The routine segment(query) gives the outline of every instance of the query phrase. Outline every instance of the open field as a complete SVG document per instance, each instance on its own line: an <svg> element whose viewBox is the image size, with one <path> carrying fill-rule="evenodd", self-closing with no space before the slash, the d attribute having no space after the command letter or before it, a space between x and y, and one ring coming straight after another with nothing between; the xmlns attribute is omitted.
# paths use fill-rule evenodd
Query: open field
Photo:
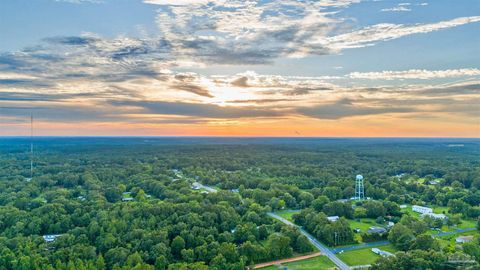
<svg viewBox="0 0 480 270"><path fill-rule="evenodd" d="M334 265L326 256L320 256L316 257L299 261L287 263L282 264L282 266L286 266L289 270L322 270L333 269ZM272 265L267 267L259 268L257 269L268 270L276 270L280 269L274 265Z"/></svg>
<svg viewBox="0 0 480 270"><path fill-rule="evenodd" d="M366 218L361 218L363 219L355 220L348 220L349 223L351 228L353 229L358 228L361 230L361 233L367 232L370 227L375 226L380 226L380 225L376 223L374 219Z"/></svg>
<svg viewBox="0 0 480 270"><path fill-rule="evenodd" d="M348 251L337 255L340 259L346 263L351 266L356 265L365 265L374 263L380 256L376 254L371 251L371 248L363 248L365 249L360 249L356 250ZM392 245L384 245L386 246L381 246L377 247L377 248L393 253L397 251Z"/></svg>

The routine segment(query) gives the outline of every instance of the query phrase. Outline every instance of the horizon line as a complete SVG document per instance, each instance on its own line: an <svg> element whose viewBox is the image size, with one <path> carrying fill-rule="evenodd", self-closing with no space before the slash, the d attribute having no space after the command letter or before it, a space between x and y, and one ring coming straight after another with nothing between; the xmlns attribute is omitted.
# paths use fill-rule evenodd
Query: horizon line
<svg viewBox="0 0 480 270"><path fill-rule="evenodd" d="M40 135L32 137L39 138L246 138L244 139L253 138L273 138L304 139L374 139L480 139L480 137L463 137L419 136L377 136L379 137L373 136L260 136L240 136L206 135ZM0 135L0 138L30 138L30 136L24 135Z"/></svg>

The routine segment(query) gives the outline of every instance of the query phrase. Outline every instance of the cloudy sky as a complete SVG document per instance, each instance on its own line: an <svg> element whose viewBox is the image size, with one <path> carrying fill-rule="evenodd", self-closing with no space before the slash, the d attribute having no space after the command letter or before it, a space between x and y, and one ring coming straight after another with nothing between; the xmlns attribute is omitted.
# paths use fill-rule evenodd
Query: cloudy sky
<svg viewBox="0 0 480 270"><path fill-rule="evenodd" d="M0 135L29 135L29 115L34 114L36 135L58 135L269 136L480 137L480 1L462 0L388 1L374 0L2 0L0 4Z"/></svg>

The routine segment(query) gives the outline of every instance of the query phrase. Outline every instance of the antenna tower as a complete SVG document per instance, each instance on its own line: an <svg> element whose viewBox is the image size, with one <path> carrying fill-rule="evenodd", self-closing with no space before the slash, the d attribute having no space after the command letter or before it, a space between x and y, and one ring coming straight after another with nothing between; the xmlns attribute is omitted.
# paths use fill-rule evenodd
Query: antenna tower
<svg viewBox="0 0 480 270"><path fill-rule="evenodd" d="M31 116L30 121L31 119L30 128L30 181L33 177L33 160L34 156L33 145L33 114L31 114Z"/></svg>

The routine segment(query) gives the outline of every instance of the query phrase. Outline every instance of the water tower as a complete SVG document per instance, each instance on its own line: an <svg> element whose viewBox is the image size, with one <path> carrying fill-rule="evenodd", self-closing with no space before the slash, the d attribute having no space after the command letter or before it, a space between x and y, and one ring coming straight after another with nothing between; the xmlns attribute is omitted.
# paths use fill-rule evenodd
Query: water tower
<svg viewBox="0 0 480 270"><path fill-rule="evenodd" d="M364 179L362 175L358 175L356 176L355 185L355 199L362 200L365 198L364 189Z"/></svg>

